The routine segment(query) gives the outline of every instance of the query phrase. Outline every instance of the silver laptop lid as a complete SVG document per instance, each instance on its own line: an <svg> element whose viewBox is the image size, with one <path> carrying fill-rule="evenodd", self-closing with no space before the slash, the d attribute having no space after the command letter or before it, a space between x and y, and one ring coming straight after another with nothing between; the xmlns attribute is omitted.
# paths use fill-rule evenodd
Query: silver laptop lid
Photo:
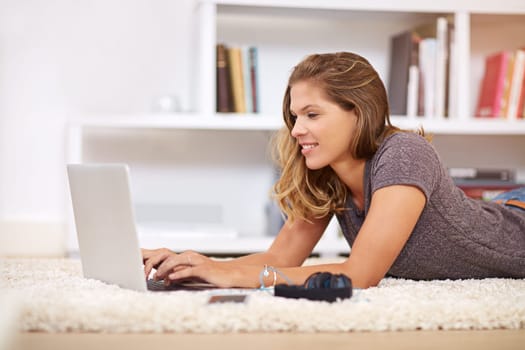
<svg viewBox="0 0 525 350"><path fill-rule="evenodd" d="M126 164L69 164L67 169L76 228L84 277L115 284L125 288L141 291L147 290L143 269L130 192L129 175L129 170Z"/></svg>

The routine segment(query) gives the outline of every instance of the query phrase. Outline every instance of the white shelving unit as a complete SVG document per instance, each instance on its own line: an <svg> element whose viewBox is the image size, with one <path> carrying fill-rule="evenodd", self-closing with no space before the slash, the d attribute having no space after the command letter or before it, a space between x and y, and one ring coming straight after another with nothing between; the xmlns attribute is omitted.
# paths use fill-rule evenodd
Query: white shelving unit
<svg viewBox="0 0 525 350"><path fill-rule="evenodd" d="M216 142L225 142L234 145L228 149L228 166L235 168L236 176L240 174L251 153L283 125L281 118L281 101L290 68L309 53L346 50L356 52L368 58L378 71L386 84L388 75L389 43L391 35L446 14L454 19L456 33L457 108L447 120L440 120L392 116L392 123L398 126L411 129L421 127L434 135L436 146L447 166L514 167L518 169L520 179L525 180L525 120L512 121L479 119L473 117L485 55L495 51L520 47L525 44L522 34L525 30L525 2L516 0L501 1L497 3L486 1L458 1L444 0L432 3L413 0L398 2L386 1L308 0L196 0L195 14L198 25L195 58L197 79L194 88L194 112L185 114L125 115L107 115L85 116L71 120L69 127L68 162L96 161L87 148L94 143L85 140L93 133L110 130L128 131L134 136L158 131L175 133L174 140L184 139L186 148L192 141L191 134L198 134L191 149L202 153L202 134ZM257 46L259 54L259 83L261 115L215 114L215 45L219 43ZM167 246L173 249L191 249L215 253L246 253L265 249L272 240L262 228L251 234L241 233L242 238L226 240L216 237L204 238L178 237L161 234L143 237L143 244L150 246ZM255 169L264 175L249 188L236 189L240 191L253 191L261 201L271 182L272 164L264 154L266 150L261 148L256 160L250 163L246 176L253 176ZM332 223L329 232L315 250L322 254L347 253L346 245L336 234L338 228ZM181 153L176 154L184 159L172 158L173 163L186 164L201 173L206 170ZM239 202L239 208L246 212L262 210L264 203L249 205ZM255 226L264 226L264 215L248 216ZM129 161L118 154L109 160ZM244 144L234 147L237 136ZM255 146L250 148L248 144L252 139ZM487 37L487 32L498 34ZM266 175L269 181L260 181Z"/></svg>
<svg viewBox="0 0 525 350"><path fill-rule="evenodd" d="M81 119L71 122L69 126L71 133L76 129L95 128L148 129L174 129L197 130L268 131L276 131L285 125L282 120L269 115L239 114L221 114L214 115L174 114L152 115L134 115L122 116L112 115ZM426 131L438 135L525 135L525 121L517 120L508 121L499 119L487 119L473 120L469 119L457 120L444 119L440 120L428 120L418 117L391 116L391 121L394 125L407 129L415 129L423 126ZM72 142L77 143L79 139Z"/></svg>

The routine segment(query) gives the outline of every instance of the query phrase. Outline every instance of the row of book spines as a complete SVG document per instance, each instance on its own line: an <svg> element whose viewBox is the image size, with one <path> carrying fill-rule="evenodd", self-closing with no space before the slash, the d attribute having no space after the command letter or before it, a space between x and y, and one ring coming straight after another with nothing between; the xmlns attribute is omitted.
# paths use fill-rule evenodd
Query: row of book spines
<svg viewBox="0 0 525 350"><path fill-rule="evenodd" d="M455 185L459 188L469 197L488 201L491 200L500 193L521 187L525 185L517 182L516 179L516 171L512 169L501 168L497 169L485 169L466 167L468 168L449 168L448 172L454 181Z"/></svg>
<svg viewBox="0 0 525 350"><path fill-rule="evenodd" d="M511 183L515 182L516 178L516 170L512 169L504 168L487 169L483 168L467 167L452 167L448 169L448 173L456 183L466 183L464 184L473 183L494 182Z"/></svg>
<svg viewBox="0 0 525 350"><path fill-rule="evenodd" d="M485 65L483 78L481 82L476 110L476 116L483 117L514 119L521 119L525 118L525 48L514 50L505 50L494 53L485 58Z"/></svg>
<svg viewBox="0 0 525 350"><path fill-rule="evenodd" d="M454 25L451 19L444 17L439 17L435 21L429 22L412 29L402 32L391 37L390 75L389 79L388 92L390 103L391 113L395 115L422 116L429 118L434 117L442 118L448 116L455 108L453 72L454 63L450 60L455 56L450 52L454 50Z"/></svg>
<svg viewBox="0 0 525 350"><path fill-rule="evenodd" d="M229 47L224 44L217 44L216 49L217 58L216 65L216 111L222 113L257 113L260 111L259 107L258 84L258 76L257 47Z"/></svg>
<svg viewBox="0 0 525 350"><path fill-rule="evenodd" d="M523 184L516 184L512 185L492 185L494 186L486 185L470 186L458 185L456 186L460 189L465 193L465 195L471 198L483 200L488 201L492 200L493 198L502 193L524 186Z"/></svg>

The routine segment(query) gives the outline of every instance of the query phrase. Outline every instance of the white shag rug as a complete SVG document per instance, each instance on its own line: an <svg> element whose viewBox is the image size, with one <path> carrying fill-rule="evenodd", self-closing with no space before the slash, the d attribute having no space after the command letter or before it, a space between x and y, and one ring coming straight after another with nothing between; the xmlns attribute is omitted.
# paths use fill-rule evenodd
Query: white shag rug
<svg viewBox="0 0 525 350"><path fill-rule="evenodd" d="M3 293L14 294L19 302L19 328L23 331L66 332L142 333L149 332L204 333L247 332L337 332L360 331L520 329L525 328L525 280L497 279L449 281L415 281L386 278L376 287L365 290L355 290L352 299L331 303L279 298L265 291L252 291L246 303L207 304L211 291L190 292L186 291L142 293L126 290L94 280L82 278L80 261L65 259L1 259Z"/></svg>

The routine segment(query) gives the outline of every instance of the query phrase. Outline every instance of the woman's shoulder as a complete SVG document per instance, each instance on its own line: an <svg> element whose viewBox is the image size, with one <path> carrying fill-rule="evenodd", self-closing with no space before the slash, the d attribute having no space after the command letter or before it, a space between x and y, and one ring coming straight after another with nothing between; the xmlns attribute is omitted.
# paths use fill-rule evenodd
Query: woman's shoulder
<svg viewBox="0 0 525 350"><path fill-rule="evenodd" d="M401 131L388 136L383 142L374 156L372 160L372 169L378 169L386 167L399 168L399 170L404 169L408 171L423 168L428 168L430 172L435 172L438 168L442 167L442 162L437 152L429 141L423 136L417 133Z"/></svg>
<svg viewBox="0 0 525 350"><path fill-rule="evenodd" d="M386 137L384 141L383 140L383 145L397 145L395 144L404 145L408 145L412 144L417 145L430 145L430 144L425 137L416 132L408 131L398 131Z"/></svg>
<svg viewBox="0 0 525 350"><path fill-rule="evenodd" d="M385 154L393 154L406 155L408 156L413 153L436 154L435 150L428 140L423 136L415 132L405 131L399 131L388 136L384 139L377 152L377 156L381 156Z"/></svg>
<svg viewBox="0 0 525 350"><path fill-rule="evenodd" d="M443 166L437 153L429 142L422 136L413 132L407 132L401 131L388 136L383 142L370 163L370 168L369 173L371 177L372 186L373 190L389 185L400 184L407 184L419 187L425 194L428 199L444 173Z"/></svg>

